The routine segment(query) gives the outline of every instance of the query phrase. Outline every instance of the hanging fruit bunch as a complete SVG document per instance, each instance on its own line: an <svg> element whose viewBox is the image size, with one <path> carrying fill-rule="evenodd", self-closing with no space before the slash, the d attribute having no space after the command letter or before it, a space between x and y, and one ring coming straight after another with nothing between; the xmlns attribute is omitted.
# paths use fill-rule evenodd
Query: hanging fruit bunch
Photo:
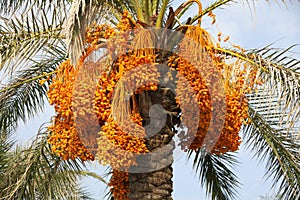
<svg viewBox="0 0 300 200"><path fill-rule="evenodd" d="M224 77L220 70L226 67L226 63L222 62L219 57L209 56L205 52L204 47L210 48L213 44L209 39L209 34L199 26L189 26L185 37L180 44L180 53L178 57L174 56L169 58L169 66L174 68L188 80L189 84L192 88L197 98L198 109L200 110L200 117L199 124L195 126L194 124L188 125L194 121L194 117L189 110L182 110L182 122L190 127L189 133L183 137L180 144L182 149L198 150L205 145L208 150L209 148L211 153L222 154L231 151L237 151L241 141L239 133L242 123L248 116L247 111L248 107L247 102L243 98L245 94L241 89L243 81L238 81L232 83ZM184 99L184 103L189 104L195 103L191 97L186 97L184 88L186 88L184 81L179 79L177 85L177 98ZM226 101L226 105L222 106L215 110L212 104L220 105ZM243 74L239 74L238 79L243 79ZM214 146L207 147L212 140ZM223 78L221 85L219 79ZM221 120L224 116L225 120Z"/></svg>
<svg viewBox="0 0 300 200"><path fill-rule="evenodd" d="M48 142L51 146L52 151L62 158L63 160L79 158L83 160L93 160L94 156L90 153L82 143L77 133L76 125L74 121L74 115L72 106L73 90L73 86L75 82L77 72L75 68L71 65L69 61L66 61L61 64L55 77L52 84L51 84L48 92L48 96L50 104L53 105L57 114L54 118L53 125L49 127L51 134L49 137Z"/></svg>

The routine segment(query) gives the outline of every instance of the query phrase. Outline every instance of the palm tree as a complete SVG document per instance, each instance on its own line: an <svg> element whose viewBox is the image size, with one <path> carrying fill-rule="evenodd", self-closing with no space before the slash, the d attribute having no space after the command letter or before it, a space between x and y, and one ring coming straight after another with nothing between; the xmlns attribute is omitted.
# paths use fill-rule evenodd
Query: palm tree
<svg viewBox="0 0 300 200"><path fill-rule="evenodd" d="M77 168L69 169L69 161L78 164L77 156L83 160L97 158L102 163L108 162L112 166L111 191L111 198L120 199L172 199L172 152L175 146L173 139L176 135L181 139L180 144L194 164L195 169L199 174L201 183L213 199L233 199L237 197L236 189L240 186L237 176L230 170L237 162L235 153L240 143L238 132L242 130L247 145L256 152L256 156L267 161L268 176L274 177L274 186L279 181L279 195L284 199L298 199L300 194L299 181L299 144L295 140L299 123L299 61L285 56L290 49L280 50L267 46L261 49L245 50L237 46L227 49L214 42L206 30L201 27L201 19L208 15L214 23L215 17L212 11L229 4L231 0L218 0L203 10L200 1L189 1L182 4L177 8L173 8L168 0L158 1L90 1L81 0L73 2L71 13L68 17L66 11L71 5L66 1L56 1L49 4L45 0L40 4L34 4L28 9L24 9L24 5L31 5L29 1L18 1L6 2L1 11L8 18L2 18L1 33L1 69L12 77L1 89L0 105L0 132L3 137L3 154L1 148L1 160L5 161L10 153L7 146L7 136L14 132L19 120L26 120L41 110L48 90L49 102L54 104L58 114L54 119L54 125L47 129L45 134L39 137L29 150L16 151L15 159L30 163L26 158L35 160L35 165L27 165L33 174L29 174L25 171L17 171L16 175L6 166L14 166L14 162L0 162L1 174L10 174L13 184L1 186L4 195L13 198L39 198L39 195L61 195L77 189L74 185L77 175L65 182L65 187L57 187L61 182L81 170ZM140 64L155 64L156 67L141 68L142 75L153 74L158 76L143 78L151 81L128 98L126 93L120 77L129 72L128 66L144 56L148 59ZM28 182L20 188L16 177L24 174L37 182L52 186L50 192L41 187L33 188L28 187ZM97 134L87 135L86 122L94 118L90 114L80 115L81 111L95 109L102 110L96 114L96 125L88 123L89 132L100 132L97 150L90 141L96 141ZM201 116L197 116L202 124L191 118L193 104L189 104L195 92ZM199 13L182 20L193 3L198 3ZM129 135L115 124L116 119L121 127L135 128L140 137ZM100 48L111 46L109 54L102 59L96 56ZM115 146L122 147L129 159L123 159L122 155L107 152L116 152ZM211 129L219 129L220 137L212 146L209 142L218 138ZM21 17L7 15L12 11L25 12ZM66 95L66 89L72 90L74 83L76 90L73 96ZM202 103L211 96L222 101L213 100L206 105ZM204 72L195 70L195 63L204 68ZM128 125L128 121L133 121L145 127ZM67 35L63 31L63 24L68 21ZM205 81L217 82L214 86L209 88ZM108 97L113 91L117 96L110 101ZM64 139L67 127L70 141ZM89 101L82 106L81 96ZM69 132L74 127L77 122L77 132ZM123 41L122 39L133 35L133 39ZM58 165L54 162L62 163L63 168L57 169ZM103 111L113 112L114 118L107 114ZM95 75L102 75L95 84ZM104 74L99 65L107 68ZM245 119L245 125L240 124L241 119ZM132 47L121 49L125 44ZM200 87L201 94L197 91L196 86ZM79 143L77 133L82 137ZM152 134L151 129L159 130ZM30 156L34 150L35 158ZM187 86L181 79L187 80ZM208 121L202 118L208 115ZM206 71L213 71L208 76ZM103 93L103 88L110 92ZM163 66L164 62L171 68ZM101 25L93 24L94 20ZM101 131L97 127L100 123ZM189 131L182 131L187 127ZM121 65L122 60L126 66ZM12 193L18 191L24 193Z"/></svg>

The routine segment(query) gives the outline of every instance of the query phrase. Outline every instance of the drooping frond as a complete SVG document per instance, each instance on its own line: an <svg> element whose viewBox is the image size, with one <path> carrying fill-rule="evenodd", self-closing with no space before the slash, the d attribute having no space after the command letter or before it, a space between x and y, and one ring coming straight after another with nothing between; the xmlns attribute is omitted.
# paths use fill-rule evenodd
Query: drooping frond
<svg viewBox="0 0 300 200"><path fill-rule="evenodd" d="M199 175L200 182L202 186L206 188L206 195L211 197L212 200L222 200L237 199L237 189L241 186L237 176L232 171L234 167L238 164L235 153L226 153L221 155L211 154L206 152L200 149L194 155L192 154L195 152L191 151L189 153L189 159L192 155L194 156L194 161L193 166Z"/></svg>
<svg viewBox="0 0 300 200"><path fill-rule="evenodd" d="M262 67L261 79L265 81L264 87L265 91L270 91L270 95L276 96L278 102L282 101L285 105L284 106L283 111L288 111L290 113L294 111L299 111L300 93L300 60L293 58L289 57L288 52L295 46L292 46L283 50L270 48L266 47L259 50L255 50L249 51L250 58L254 60L257 66ZM299 116L299 112L295 113Z"/></svg>
<svg viewBox="0 0 300 200"><path fill-rule="evenodd" d="M32 59L36 55L40 56L42 55L41 51L45 51L45 47L54 46L58 45L64 37L62 34L62 28L65 18L64 10L57 10L53 4L47 11L34 6L30 7L19 13L16 13L8 18L0 17L0 69L7 73L21 68Z"/></svg>
<svg viewBox="0 0 300 200"><path fill-rule="evenodd" d="M259 104L267 99L271 101L276 101L277 109L272 109L269 111L277 111L283 114L282 117L278 117L279 120L278 124L288 121L290 123L285 123L287 127L288 124L291 129L299 122L300 110L299 108L300 104L300 60L294 58L290 58L288 54L291 48L283 50L273 49L266 47L260 50L238 51L220 48L214 48L219 53L225 55L227 59L235 58L259 70L260 72L256 78L263 81L262 85L258 87L264 93L257 93L263 97L261 98L256 98L256 104ZM265 106L273 106L275 105L266 103ZM250 100L254 96L249 96Z"/></svg>
<svg viewBox="0 0 300 200"><path fill-rule="evenodd" d="M287 137L286 135L282 135L284 128L279 129L275 127L273 122L278 118L278 114L274 113L271 115L261 114L261 110L266 109L265 105L260 106L256 106L256 109L262 109L258 112L250 106L249 112L252 123L244 128L244 133L246 144L251 150L255 152L255 156L266 161L266 176L273 179L273 187L278 188L278 195L287 200L295 200L300 198L300 159L299 152L300 144L296 142L292 137Z"/></svg>
<svg viewBox="0 0 300 200"><path fill-rule="evenodd" d="M65 60L65 51L61 50L61 54L57 54L58 50L52 53L57 55L52 57L46 58L35 64L34 64L26 69L15 72L13 78L5 85L0 85L0 134L6 134L12 131L14 131L17 126L19 120L25 121L29 118L33 116L39 111L43 108L47 93L48 87L49 82L50 83L50 79L43 84L40 84L55 72L56 68L61 62Z"/></svg>
<svg viewBox="0 0 300 200"><path fill-rule="evenodd" d="M50 146L47 143L47 130L42 129L43 133L40 132L29 148L23 149L18 149L14 152L10 152L9 159L6 163L7 168L0 172L5 175L1 182L2 182L0 192L0 199L10 200L11 199L67 199L91 199L85 191L81 189L77 181L80 176L78 172L82 171L83 163L79 160L67 161L63 161L58 157L52 154Z"/></svg>

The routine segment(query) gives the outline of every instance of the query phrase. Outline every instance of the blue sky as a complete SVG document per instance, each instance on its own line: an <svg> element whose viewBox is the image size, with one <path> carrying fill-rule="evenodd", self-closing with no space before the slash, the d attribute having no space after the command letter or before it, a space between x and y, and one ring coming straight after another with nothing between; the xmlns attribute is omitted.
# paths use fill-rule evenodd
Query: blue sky
<svg viewBox="0 0 300 200"><path fill-rule="evenodd" d="M296 2L292 3L288 2L287 7L279 1L278 5L275 0L271 1L272 5L263 0L255 2L255 9L251 4L251 9L244 3L232 4L224 9L216 11L217 19L217 23L224 36L229 34L231 42L246 48L259 48L275 42L274 47L286 48L294 44L300 44L300 3ZM243 184L240 190L239 200L259 200L261 195L270 195L270 183L263 178L264 170L263 163L259 164L256 160L251 158L252 154L242 148L238 154L241 163L236 169L238 175ZM173 194L174 200L206 200L203 188L202 190L190 163L186 164L184 156L179 159L177 159L174 165L174 190ZM54 113L52 107L47 107L44 114L37 117L26 125L19 128L18 140L22 141L26 140L36 133L40 124L49 120ZM103 200L98 196L103 196L105 185L95 180L88 179L83 182L99 197L96 199ZM94 167L92 170L101 174L104 168ZM213 37L217 34L211 28L207 30L212 32ZM296 47L294 51L298 53L299 58L300 48ZM208 1L204 1L204 6ZM178 0L173 3L177 4ZM252 0L248 1L252 4Z"/></svg>

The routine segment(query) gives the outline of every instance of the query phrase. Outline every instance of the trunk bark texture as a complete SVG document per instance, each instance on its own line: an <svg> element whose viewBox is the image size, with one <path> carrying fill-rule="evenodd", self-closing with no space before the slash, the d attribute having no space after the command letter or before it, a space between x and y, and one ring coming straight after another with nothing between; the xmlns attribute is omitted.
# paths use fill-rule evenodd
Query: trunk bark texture
<svg viewBox="0 0 300 200"><path fill-rule="evenodd" d="M132 167L129 174L129 190L130 188L129 199L132 200L172 200L173 184L172 178L173 176L173 170L172 166L173 160L173 151L175 147L175 143L173 139L175 132L174 125L179 122L178 113L179 115L180 110L177 106L174 93L168 89L160 88L157 92L145 91L137 97L139 107L139 111L143 119L143 126L145 127L147 136L146 141L147 148L151 151L146 156L137 157L138 166ZM157 107L158 104L161 108Z"/></svg>

